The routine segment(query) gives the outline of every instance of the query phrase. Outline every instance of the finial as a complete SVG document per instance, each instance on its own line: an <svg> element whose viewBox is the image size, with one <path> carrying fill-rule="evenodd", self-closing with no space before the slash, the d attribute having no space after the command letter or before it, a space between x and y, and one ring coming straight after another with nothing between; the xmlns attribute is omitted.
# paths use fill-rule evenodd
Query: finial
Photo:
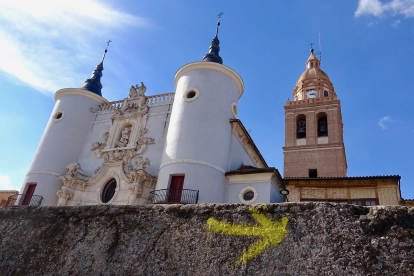
<svg viewBox="0 0 414 276"><path fill-rule="evenodd" d="M220 24L220 22L221 18L224 13L222 12L221 11L218 15L219 19L217 23L216 33L215 37L217 37Z"/></svg>
<svg viewBox="0 0 414 276"><path fill-rule="evenodd" d="M105 50L104 49L104 54L102 58L101 63L103 63L105 57L108 50L107 50L109 46L109 44L113 41L109 40L105 43L107 43L107 46Z"/></svg>
<svg viewBox="0 0 414 276"><path fill-rule="evenodd" d="M219 55L220 48L219 45L218 33L220 24L221 17L225 13L221 12L218 15L219 19L217 23L216 33L214 38L213 38L211 46L209 48L209 53L207 54L203 57L203 61L215 62L218 63L222 64L223 62L222 58Z"/></svg>
<svg viewBox="0 0 414 276"><path fill-rule="evenodd" d="M101 90L103 87L100 81L100 80L102 76L102 71L104 70L103 66L103 62L109 46L109 44L113 41L109 40L106 42L107 46L104 52L104 54L101 61L96 67L96 68L93 72L91 77L85 81L85 83L81 88L81 89L89 91L98 95L101 96Z"/></svg>
<svg viewBox="0 0 414 276"><path fill-rule="evenodd" d="M308 44L312 47L311 48L310 50L313 55L314 50L313 47L314 43L313 43Z"/></svg>

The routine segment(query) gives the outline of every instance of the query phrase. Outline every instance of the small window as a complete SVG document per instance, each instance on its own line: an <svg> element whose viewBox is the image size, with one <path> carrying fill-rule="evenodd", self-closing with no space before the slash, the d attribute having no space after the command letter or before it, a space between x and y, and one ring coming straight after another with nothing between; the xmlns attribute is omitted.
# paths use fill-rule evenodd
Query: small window
<svg viewBox="0 0 414 276"><path fill-rule="evenodd" d="M238 110L237 105L234 101L231 105L232 107L232 112L235 118L237 118L238 114Z"/></svg>
<svg viewBox="0 0 414 276"><path fill-rule="evenodd" d="M239 194L239 201L245 204L251 204L255 202L257 200L258 194L257 190L254 187L250 186L246 186L248 187L244 187Z"/></svg>
<svg viewBox="0 0 414 276"><path fill-rule="evenodd" d="M114 196L116 191L117 185L117 183L115 179L112 179L106 184L102 194L102 202L104 203L108 203Z"/></svg>
<svg viewBox="0 0 414 276"><path fill-rule="evenodd" d="M184 93L184 97L185 101L190 102L195 100L199 97L200 93L199 90L193 87L191 87Z"/></svg>
<svg viewBox="0 0 414 276"><path fill-rule="evenodd" d="M329 97L329 92L325 90L324 93L324 97Z"/></svg>
<svg viewBox="0 0 414 276"><path fill-rule="evenodd" d="M195 97L196 96L196 92L194 91L189 91L187 94L187 99L190 99Z"/></svg>
<svg viewBox="0 0 414 276"><path fill-rule="evenodd" d="M313 66L313 62L311 62L311 69Z"/></svg>
<svg viewBox="0 0 414 276"><path fill-rule="evenodd" d="M365 206L375 206L376 204L376 200L365 200Z"/></svg>
<svg viewBox="0 0 414 276"><path fill-rule="evenodd" d="M363 201L361 200L352 200L351 204L352 203L354 205L364 206L363 205Z"/></svg>
<svg viewBox="0 0 414 276"><path fill-rule="evenodd" d="M317 178L318 177L317 174L317 169L309 169L309 178Z"/></svg>
<svg viewBox="0 0 414 276"><path fill-rule="evenodd" d="M62 120L65 115L63 111L57 111L53 116L53 120L54 122L58 122L58 121Z"/></svg>
<svg viewBox="0 0 414 276"><path fill-rule="evenodd" d="M253 199L254 197L254 192L252 191L248 191L243 194L243 198L245 201L249 201Z"/></svg>

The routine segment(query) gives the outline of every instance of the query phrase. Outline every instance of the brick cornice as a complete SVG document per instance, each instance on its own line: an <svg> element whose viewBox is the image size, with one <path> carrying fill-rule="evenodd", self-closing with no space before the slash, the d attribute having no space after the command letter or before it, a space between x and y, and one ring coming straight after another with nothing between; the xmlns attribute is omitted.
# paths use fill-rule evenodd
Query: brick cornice
<svg viewBox="0 0 414 276"><path fill-rule="evenodd" d="M318 109L325 106L340 106L340 100L336 99L336 100L316 101L305 100L301 101L296 101L298 102L292 105L288 104L283 108L287 111L288 110L293 110L302 109L309 110ZM293 102L288 102L291 103Z"/></svg>
<svg viewBox="0 0 414 276"><path fill-rule="evenodd" d="M340 149L344 148L344 143L329 143L327 144L319 144L311 145L293 146L283 147L283 151L299 150L303 150L324 149L332 149L330 148L336 149Z"/></svg>

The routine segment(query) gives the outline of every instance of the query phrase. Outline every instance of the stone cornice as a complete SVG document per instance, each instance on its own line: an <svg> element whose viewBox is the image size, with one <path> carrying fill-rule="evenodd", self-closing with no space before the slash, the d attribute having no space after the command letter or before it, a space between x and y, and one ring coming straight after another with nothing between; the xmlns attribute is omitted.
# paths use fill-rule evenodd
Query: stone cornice
<svg viewBox="0 0 414 276"><path fill-rule="evenodd" d="M232 132L236 137L246 152L252 160L257 168L267 168L268 166L265 160L256 146L248 132L243 125L240 120L236 119L230 119L230 122L232 126Z"/></svg>
<svg viewBox="0 0 414 276"><path fill-rule="evenodd" d="M177 84L180 77L187 72L191 70L198 69L210 69L217 70L226 74L234 80L238 87L239 91L239 99L242 95L244 90L244 84L242 79L238 73L229 67L213 62L207 62L203 61L201 62L195 62L189 63L180 68L177 72L175 76L174 81L175 87L177 87Z"/></svg>
<svg viewBox="0 0 414 276"><path fill-rule="evenodd" d="M55 93L55 103L61 96L70 94L73 95L79 95L87 97L95 100L102 104L106 103L110 103L106 99L94 93L84 90L77 88L65 88L60 90Z"/></svg>

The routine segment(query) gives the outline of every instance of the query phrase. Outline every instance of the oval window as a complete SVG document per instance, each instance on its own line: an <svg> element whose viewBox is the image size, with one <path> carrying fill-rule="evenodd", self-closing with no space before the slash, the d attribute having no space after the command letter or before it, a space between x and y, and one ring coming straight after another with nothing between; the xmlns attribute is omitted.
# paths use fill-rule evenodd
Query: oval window
<svg viewBox="0 0 414 276"><path fill-rule="evenodd" d="M248 191L243 194L243 198L245 201L249 201L253 199L254 197L254 192L252 191Z"/></svg>
<svg viewBox="0 0 414 276"><path fill-rule="evenodd" d="M102 202L104 203L108 203L114 196L116 190L117 184L115 179L111 179L106 185L103 191L102 196Z"/></svg>
<svg viewBox="0 0 414 276"><path fill-rule="evenodd" d="M189 102L193 101L198 98L198 97L200 94L199 90L193 87L190 88L184 93L184 97L185 101Z"/></svg>
<svg viewBox="0 0 414 276"><path fill-rule="evenodd" d="M58 121L62 120L65 115L63 111L57 111L53 116L53 120L54 122L58 122Z"/></svg>

